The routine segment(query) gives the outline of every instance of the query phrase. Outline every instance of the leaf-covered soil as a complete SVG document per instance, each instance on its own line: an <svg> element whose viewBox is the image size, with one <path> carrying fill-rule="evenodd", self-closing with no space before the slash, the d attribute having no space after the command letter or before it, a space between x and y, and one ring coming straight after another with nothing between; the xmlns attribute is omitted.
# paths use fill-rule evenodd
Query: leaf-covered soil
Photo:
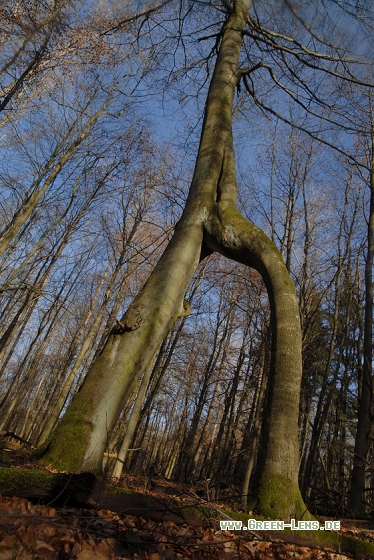
<svg viewBox="0 0 374 560"><path fill-rule="evenodd" d="M151 508L156 501L164 503L168 501L174 505L174 519L165 510L152 518L144 509L138 515L130 514L125 510L114 511L100 507L100 501L91 508L72 507L69 502L56 506L57 502L33 501L16 496L0 496L0 560L48 560L57 559L86 560L127 559L150 560L173 559L217 559L221 560L248 559L332 559L365 558L365 555L342 554L304 542L293 534L269 534L219 530L218 520L227 518L227 510L235 509L236 498L227 496L218 503L209 501L209 488L190 488L185 485L172 483L156 475L150 479L144 476L124 476L118 488L118 496L126 489L148 497ZM343 521L341 534L374 543L374 524ZM36 465L27 457L4 460L4 454L0 467L36 469ZM175 504L178 504L179 515L175 515Z"/></svg>

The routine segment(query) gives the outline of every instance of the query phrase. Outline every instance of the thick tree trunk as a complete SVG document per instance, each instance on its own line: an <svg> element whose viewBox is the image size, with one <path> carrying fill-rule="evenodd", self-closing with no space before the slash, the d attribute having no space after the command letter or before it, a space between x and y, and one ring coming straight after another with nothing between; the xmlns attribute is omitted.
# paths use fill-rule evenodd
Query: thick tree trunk
<svg viewBox="0 0 374 560"><path fill-rule="evenodd" d="M302 368L301 363L301 333L298 307L295 290L284 263L276 247L265 234L242 217L232 202L227 200L218 203L217 221L215 225L214 235L209 234L211 245L228 257L257 269L262 275L268 291L272 313L272 361L269 379L269 401L264 443L265 453L264 463L258 497L260 510L268 517L286 517L302 515L306 512L298 487L298 468L299 460L298 437L298 409Z"/></svg>
<svg viewBox="0 0 374 560"><path fill-rule="evenodd" d="M133 386L144 372L165 335L178 316L183 314L184 294L194 271L198 265L202 240L202 228L197 216L192 216L179 226L172 240L150 278L132 304L118 326L114 328L101 354L94 363L81 388L47 444L48 449L44 460L58 465L66 470L90 470L100 473L103 454L110 433Z"/></svg>
<svg viewBox="0 0 374 560"><path fill-rule="evenodd" d="M109 300L112 294L114 284L121 270L124 263L128 248L138 228L140 222L137 218L126 241L123 246L117 262L107 282L107 278L113 262L110 261L102 280L99 284L91 304L90 310L86 316L84 327L87 326L92 315L95 304L106 281L107 283L105 292L98 311L94 320L89 328L81 345L73 366L64 384L50 416L40 436L38 444L42 444L49 436L58 419L77 376L80 368L87 354L89 349L97 335Z"/></svg>
<svg viewBox="0 0 374 560"><path fill-rule="evenodd" d="M107 300L106 293L99 311L89 329L82 343L71 370L61 389L60 393L54 405L49 418L38 440L38 444L42 444L47 439L56 423L65 403L80 368L86 355L88 349L93 339L97 333L104 312ZM103 276L101 281L97 287L90 306L83 323L81 331L87 326L94 311L96 302L104 285L107 280L108 272L111 264L110 262ZM77 332L78 340L72 347L78 346L81 341L79 339L82 332ZM68 360L68 368L72 360Z"/></svg>
<svg viewBox="0 0 374 560"><path fill-rule="evenodd" d="M93 365L82 387L55 431L45 445L43 461L67 470L92 470L100 473L104 449L110 433L132 388L146 369L167 331L183 310L183 298L200 259L210 251L218 251L230 258L254 268L260 272L267 286L272 312L272 366L270 374L269 411L266 433L266 452L263 472L258 495L259 510L267 516L282 518L302 516L306 511L298 487L298 416L301 375L301 335L299 313L295 290L284 263L274 243L261 231L242 217L236 207L236 181L232 134L232 107L235 88L240 76L238 66L242 37L249 7L249 0L236 0L222 31L222 40L208 95L199 149L193 178L185 210L177 226L173 237L149 279L117 327L112 332L104 349Z"/></svg>

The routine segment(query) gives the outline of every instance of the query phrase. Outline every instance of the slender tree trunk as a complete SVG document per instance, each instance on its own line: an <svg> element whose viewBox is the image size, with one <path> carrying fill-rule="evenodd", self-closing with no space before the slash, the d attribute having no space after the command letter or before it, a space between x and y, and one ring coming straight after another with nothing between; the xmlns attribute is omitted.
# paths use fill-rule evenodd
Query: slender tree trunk
<svg viewBox="0 0 374 560"><path fill-rule="evenodd" d="M172 452L169 458L168 463L165 470L165 478L171 478L177 460L180 455L182 446L185 439L186 427L186 421L188 413L188 402L190 395L192 387L192 383L190 379L186 393L185 400L185 404L183 410L182 416L179 423L178 429L175 436L175 444Z"/></svg>
<svg viewBox="0 0 374 560"><path fill-rule="evenodd" d="M126 457L129 448L137 425L145 395L149 384L152 369L150 364L144 374L134 404L127 426L126 433L124 437L112 472L111 477L116 479L120 479L123 467Z"/></svg>
<svg viewBox="0 0 374 560"><path fill-rule="evenodd" d="M44 372L35 391L30 403L27 408L26 412L21 429L17 430L20 437L23 437L25 432L28 421L29 416L32 411L39 392L41 388L46 375L46 372Z"/></svg>
<svg viewBox="0 0 374 560"><path fill-rule="evenodd" d="M33 213L42 198L49 188L54 182L63 168L71 158L77 149L87 137L92 127L99 118L104 114L109 101L109 95L100 110L90 117L84 126L80 134L67 148L64 154L58 158L58 155L61 150L61 145L59 145L49 159L40 175L31 187L24 201L12 218L11 222L0 232L0 256L9 248L12 241ZM70 132L70 128L64 136L68 137Z"/></svg>
<svg viewBox="0 0 374 560"><path fill-rule="evenodd" d="M201 462L200 458L202 454L207 430L210 429L212 421L212 416L214 409L217 405L218 396L221 388L222 379L224 371L224 359L226 353L224 349L224 354L222 358L221 363L217 375L214 388L207 415L202 428L200 432L199 438L196 444L196 453L193 453L193 469L190 475L194 476L197 471L198 473L201 469Z"/></svg>
<svg viewBox="0 0 374 560"><path fill-rule="evenodd" d="M242 489L242 504L244 508L247 508L248 501L249 485L252 473L260 437L260 432L262 403L264 396L269 365L269 361L271 337L271 331L268 327L264 351L263 365L261 373L261 379L259 383L259 388L256 396L255 411L253 422L250 444L250 450L246 469Z"/></svg>
<svg viewBox="0 0 374 560"><path fill-rule="evenodd" d="M353 468L349 502L349 508L356 515L361 517L364 513L363 495L365 484L365 463L370 444L369 436L371 419L372 394L373 390L372 381L373 337L373 269L374 247L374 123L372 118L370 189L370 203L367 236L367 252L365 266L365 306L364 329L364 342L363 346L364 360L362 370L361 391L359 395L358 420L355 443ZM370 97L371 114L373 118L373 109Z"/></svg>
<svg viewBox="0 0 374 560"><path fill-rule="evenodd" d="M17 312L15 316L0 340L0 361L4 358L7 348L11 344L13 335L14 336L21 321L23 321L22 330L26 326L43 292L53 268L67 245L77 225L87 209L88 203L82 207L82 208L73 221L69 226L66 231L63 238L56 243L53 249L55 250L51 259L44 264L38 272L36 279L34 280L35 290L27 293L25 301ZM2 375L4 368L2 368L0 375Z"/></svg>
<svg viewBox="0 0 374 560"><path fill-rule="evenodd" d="M325 363L323 378L314 421L312 431L310 450L303 469L302 491L304 498L307 496L313 469L317 456L321 435L326 422L329 406L326 402L326 394L334 383L339 372L335 368L334 380L329 386L329 378L331 366L333 359L335 346L339 325L340 286L340 282L350 245L353 228L355 221L355 212L349 230L349 238L344 250L342 248L343 232L345 227L347 227L347 216L349 200L349 194L352 186L350 182L346 185L344 210L342 219L339 229L339 234L337 242L338 248L338 267L335 276L335 281L334 310L332 318L332 329L326 364Z"/></svg>
<svg viewBox="0 0 374 560"><path fill-rule="evenodd" d="M136 434L130 446L137 449L142 447L149 419L149 413L151 405L158 392L160 384L169 365L184 325L185 320L185 316L180 323L175 333L169 333L173 336L168 340L170 336L166 336L162 342L159 349L157 358L153 367L149 382L150 390L140 412L138 420L138 429L143 423L144 417L148 415L147 421L143 427L142 433L140 437ZM134 458L132 450L127 456L125 465L125 469L129 469L132 462L136 462L136 454ZM187 365L187 370L188 372L189 365Z"/></svg>
<svg viewBox="0 0 374 560"><path fill-rule="evenodd" d="M239 378L244 359L244 348L242 344L234 373L231 380L231 388L225 392L225 395L223 411L218 432L207 469L208 477L211 478L215 477L216 495L217 500L222 476L222 465L219 459L225 454L226 447L227 433L231 429L232 419L230 412L232 410L236 395L239 381ZM222 358L222 362L226 362L226 355L232 331L232 326L235 315L233 312L229 322L229 330L230 334L227 338Z"/></svg>
<svg viewBox="0 0 374 560"><path fill-rule="evenodd" d="M229 314L222 335L220 331L221 322L220 318L222 298L217 312L216 325L214 336L214 341L212 345L211 355L205 368L204 377L197 404L193 416L188 433L184 442L183 449L184 452L178 467L177 475L179 480L186 481L190 479L194 468L195 450L195 441L204 407L206 403L209 386L211 385L211 378L216 368L218 360L222 353L221 363L223 367L229 340L229 334L232 328L233 314L231 309ZM220 369L217 374L220 375Z"/></svg>

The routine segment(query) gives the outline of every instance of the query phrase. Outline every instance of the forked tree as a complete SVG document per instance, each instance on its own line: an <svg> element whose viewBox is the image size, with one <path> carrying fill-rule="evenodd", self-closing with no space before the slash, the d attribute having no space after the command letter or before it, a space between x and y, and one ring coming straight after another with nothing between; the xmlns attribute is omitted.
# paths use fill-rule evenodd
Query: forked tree
<svg viewBox="0 0 374 560"><path fill-rule="evenodd" d="M271 311L272 344L268 399L262 445L262 473L257 492L257 509L267 516L281 518L308 516L298 485L299 453L298 432L299 398L302 369L299 309L293 284L277 247L265 233L241 215L236 202L237 187L232 125L233 102L236 89L242 79L250 92L249 73L262 65L245 71L241 68L240 55L244 35L249 23L252 36L258 33L256 20L249 17L250 0L222 0L216 5L225 12L225 21L222 27L215 65L207 96L200 140L193 177L185 207L171 240L149 278L124 315L112 331L104 348L93 364L82 386L52 435L38 452L43 462L64 470L101 472L104 450L114 426L133 388L154 357L159 345L177 318L189 312L189 306L184 297L189 284L200 262L214 251L257 270L261 275L267 288ZM270 43L276 38L270 34L266 40ZM205 5L214 4L201 1Z"/></svg>

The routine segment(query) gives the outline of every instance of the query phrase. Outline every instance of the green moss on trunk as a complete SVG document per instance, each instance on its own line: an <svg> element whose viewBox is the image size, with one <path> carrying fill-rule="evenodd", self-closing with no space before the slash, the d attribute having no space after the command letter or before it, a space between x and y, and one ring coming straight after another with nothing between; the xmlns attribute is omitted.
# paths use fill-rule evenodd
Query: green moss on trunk
<svg viewBox="0 0 374 560"><path fill-rule="evenodd" d="M0 492L3 494L19 492L21 496L24 490L30 491L33 488L42 488L47 493L51 492L55 485L55 475L49 472L45 471L23 469L7 468L0 468Z"/></svg>
<svg viewBox="0 0 374 560"><path fill-rule="evenodd" d="M86 446L93 428L92 423L88 422L82 408L76 406L77 402L73 402L69 410L69 415L63 417L52 435L39 447L35 450L33 455L42 467L50 464L62 471L75 472L83 470L93 470L84 468L83 460ZM68 422L69 429L64 428Z"/></svg>
<svg viewBox="0 0 374 560"><path fill-rule="evenodd" d="M315 519L308 511L303 500L297 483L295 483L281 475L263 475L258 492L258 501L256 509L260 514L267 518L282 520L288 519L309 520Z"/></svg>

